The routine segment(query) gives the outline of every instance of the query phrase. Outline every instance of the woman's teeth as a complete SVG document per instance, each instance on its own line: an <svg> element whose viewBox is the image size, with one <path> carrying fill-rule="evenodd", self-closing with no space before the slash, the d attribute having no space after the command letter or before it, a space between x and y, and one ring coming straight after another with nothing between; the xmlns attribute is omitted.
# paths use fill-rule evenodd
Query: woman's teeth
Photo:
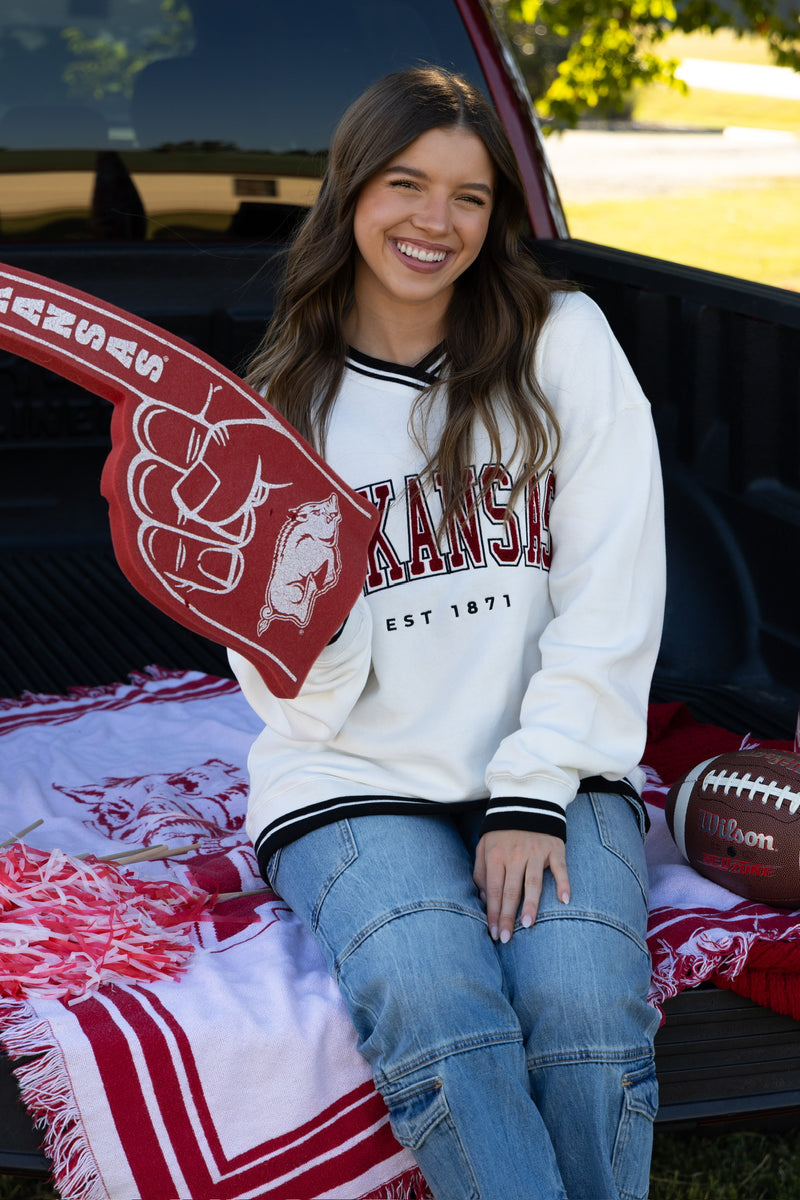
<svg viewBox="0 0 800 1200"><path fill-rule="evenodd" d="M442 250L436 251L427 251L420 248L404 242L397 242L397 247L400 252L405 255L420 261L430 263L443 261L446 256L446 251Z"/></svg>

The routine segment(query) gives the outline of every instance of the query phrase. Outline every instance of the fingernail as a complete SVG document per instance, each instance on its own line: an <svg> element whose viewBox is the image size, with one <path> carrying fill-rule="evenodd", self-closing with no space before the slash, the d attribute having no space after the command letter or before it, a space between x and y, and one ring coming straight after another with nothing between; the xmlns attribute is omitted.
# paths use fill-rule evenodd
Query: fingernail
<svg viewBox="0 0 800 1200"><path fill-rule="evenodd" d="M568 892L562 892L560 896L560 900L564 905L568 904L570 900L570 896Z"/></svg>
<svg viewBox="0 0 800 1200"><path fill-rule="evenodd" d="M521 924L525 929L530 928L533 923L533 918L529 914L525 914L522 918Z"/></svg>
<svg viewBox="0 0 800 1200"><path fill-rule="evenodd" d="M502 944L506 944L510 941L511 937L511 933L508 929L504 929L500 935L500 941Z"/></svg>
<svg viewBox="0 0 800 1200"><path fill-rule="evenodd" d="M479 892L479 897L482 903L486 904L486 894L483 890Z"/></svg>
<svg viewBox="0 0 800 1200"><path fill-rule="evenodd" d="M498 937L498 928L495 924L490 929L490 934L493 940L497 941Z"/></svg>

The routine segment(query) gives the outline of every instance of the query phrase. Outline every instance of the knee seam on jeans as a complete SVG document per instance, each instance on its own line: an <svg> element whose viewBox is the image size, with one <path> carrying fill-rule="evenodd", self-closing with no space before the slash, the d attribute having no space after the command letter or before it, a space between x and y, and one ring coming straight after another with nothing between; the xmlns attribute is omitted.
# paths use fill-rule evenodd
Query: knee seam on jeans
<svg viewBox="0 0 800 1200"><path fill-rule="evenodd" d="M336 958L334 966L338 976L341 967L348 957L358 949L367 939L392 921L411 915L429 911L443 911L467 917L485 926L485 914L454 902L437 901L422 901L391 909L376 918L356 934Z"/></svg>
<svg viewBox="0 0 800 1200"><path fill-rule="evenodd" d="M632 1064L638 1064L641 1070L654 1062L654 1054L651 1047L628 1049L618 1049L610 1047L587 1047L578 1051L542 1056L526 1056L528 1071L568 1065L598 1065L628 1067Z"/></svg>
<svg viewBox="0 0 800 1200"><path fill-rule="evenodd" d="M570 909L569 911L540 912L536 919L536 925L542 925L553 921L576 920L587 921L606 926L628 938L645 954L649 955L649 948L645 939L638 931L606 914L597 913L591 910Z"/></svg>
<svg viewBox="0 0 800 1200"><path fill-rule="evenodd" d="M434 1049L425 1054L399 1064L389 1073L375 1069L374 1076L376 1087L383 1093L385 1089L390 1089L418 1070L428 1071L438 1063L456 1055L476 1050L482 1050L492 1046L517 1043L521 1044L522 1040L521 1035L517 1032L499 1032L495 1034L484 1034L468 1039L461 1039Z"/></svg>

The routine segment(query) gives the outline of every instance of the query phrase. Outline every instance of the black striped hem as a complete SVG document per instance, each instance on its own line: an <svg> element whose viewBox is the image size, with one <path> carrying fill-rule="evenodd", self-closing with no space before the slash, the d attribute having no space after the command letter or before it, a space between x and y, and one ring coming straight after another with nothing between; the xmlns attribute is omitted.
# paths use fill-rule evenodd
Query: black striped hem
<svg viewBox="0 0 800 1200"><path fill-rule="evenodd" d="M380 795L338 797L296 810L274 821L264 829L255 841L255 850L261 875L266 881L268 861L278 849L314 830L339 820L370 815L441 815L455 816L467 812L485 811L482 832L497 829L522 829L553 835L566 841L566 817L562 807L551 802L515 797L452 802L439 802L415 798ZM624 796L644 817L645 828L649 828L646 807L638 794L628 780L610 781L597 776L582 780L579 792L593 792L615 793Z"/></svg>
<svg viewBox="0 0 800 1200"><path fill-rule="evenodd" d="M621 795L629 801L636 811L641 816L645 833L649 831L651 823L646 804L639 793L627 778L619 780L609 780L599 776L593 776L582 779L578 792L594 792Z"/></svg>
<svg viewBox="0 0 800 1200"><path fill-rule="evenodd" d="M283 846L316 829L339 820L368 815L454 815L463 812L486 809L486 798L470 801L448 803L393 796L370 795L366 796L342 796L292 812L274 821L261 832L255 843L255 850L262 876L266 879L266 867L270 857Z"/></svg>
<svg viewBox="0 0 800 1200"><path fill-rule="evenodd" d="M556 803L521 797L495 797L488 805L481 832L483 833L495 830L518 829L557 837L566 842L567 838L567 823L565 810ZM645 833L650 827L650 820L645 803L628 779L609 780L599 776L585 777L579 784L578 793L616 794L625 798L642 818L642 823Z"/></svg>

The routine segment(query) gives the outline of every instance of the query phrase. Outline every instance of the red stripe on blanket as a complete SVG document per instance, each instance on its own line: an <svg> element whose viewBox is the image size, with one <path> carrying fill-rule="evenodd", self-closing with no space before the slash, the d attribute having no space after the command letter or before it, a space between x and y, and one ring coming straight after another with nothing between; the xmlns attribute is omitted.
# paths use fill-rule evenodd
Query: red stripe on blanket
<svg viewBox="0 0 800 1200"><path fill-rule="evenodd" d="M103 1003L96 999L85 999L73 1010L92 1048L116 1129L123 1143L127 1143L126 1156L140 1195L151 1200L173 1200L175 1193L173 1178L161 1148L159 1136L153 1126L141 1088L139 1076L127 1039L114 1020L109 1009L110 995L117 989L108 989ZM131 1141L135 1141L135 1153L128 1152Z"/></svg>
<svg viewBox="0 0 800 1200"><path fill-rule="evenodd" d="M119 1009L134 1023L140 1015L132 1003L134 991L140 999L142 1011L147 1006L166 1026L174 1039L172 1045L159 1028L164 1052L169 1056L169 1067L173 1065L176 1051L186 1076L194 1107L218 1172L237 1170L269 1157L271 1161L270 1174L274 1176L301 1168L304 1162L322 1153L330 1153L333 1144L338 1153L344 1144L376 1123L388 1119L385 1105L369 1082L341 1097L309 1121L238 1156L227 1158L220 1143L215 1125L206 1103L194 1055L184 1029L154 995L144 989L136 988L119 996ZM154 1046L152 1027L142 1040L147 1049L147 1059L152 1078L166 1065L160 1049ZM172 1096L181 1083L177 1076L169 1069L164 1077L162 1096ZM327 1176L323 1182L330 1187L333 1181ZM397 1145L393 1142L392 1153L397 1153ZM167 1121L175 1118L171 1109ZM367 1164L361 1164L358 1173L364 1170ZM343 1182L353 1175L344 1174ZM278 1166L283 1155L287 1160ZM190 1143L195 1135L189 1134Z"/></svg>
<svg viewBox="0 0 800 1200"><path fill-rule="evenodd" d="M162 1154L152 1163L152 1146L158 1144L157 1125L162 1125L183 1177L190 1182L192 1200L232 1200L268 1188L273 1200L309 1200L341 1186L397 1155L400 1148L390 1131L386 1106L369 1081L340 1098L309 1121L238 1156L227 1157L206 1102L194 1054L182 1028L150 992L144 989L108 989L99 1007L105 1009L102 1036L97 1036L97 1014L86 1009L97 1064L102 1076L117 1131L142 1196L152 1200L165 1200L186 1184L172 1176ZM133 1058L142 1058L135 1079L127 1073ZM129 1095L137 1095L135 1121L130 1121ZM149 1105L142 1093L150 1093Z"/></svg>
<svg viewBox="0 0 800 1200"><path fill-rule="evenodd" d="M23 727L61 724L78 719L89 711L118 711L136 704L160 704L213 698L238 691L240 686L233 680L184 671L167 671L157 667L148 667L145 673L131 673L131 684L119 683L101 687L84 687L72 689L66 696L26 693L15 699L0 698L0 736Z"/></svg>

